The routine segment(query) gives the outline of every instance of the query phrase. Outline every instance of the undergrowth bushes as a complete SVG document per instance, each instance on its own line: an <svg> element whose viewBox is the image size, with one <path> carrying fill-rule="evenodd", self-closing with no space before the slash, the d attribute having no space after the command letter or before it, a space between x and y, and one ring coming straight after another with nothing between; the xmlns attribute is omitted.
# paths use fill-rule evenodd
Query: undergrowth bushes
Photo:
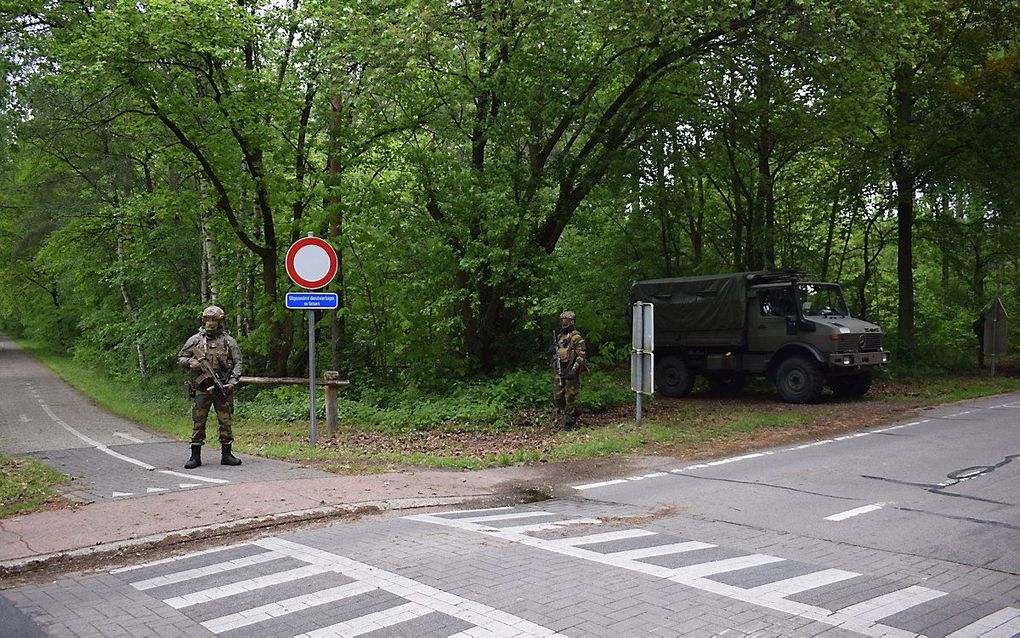
<svg viewBox="0 0 1020 638"><path fill-rule="evenodd" d="M401 388L382 386L352 388L341 392L338 402L338 421L359 427L392 433L435 429L459 431L478 429L506 429L518 423L520 412L551 409L552 379L546 371L517 371L498 379L473 383L451 383L446 392L440 393L405 387ZM237 417L279 422L304 421L308 419L308 388L287 386L253 392L247 391L240 397L236 409ZM625 404L632 399L625 378L609 373L597 372L583 376L579 403L584 411L597 412ZM324 400L320 390L316 402L318 418L325 418Z"/></svg>

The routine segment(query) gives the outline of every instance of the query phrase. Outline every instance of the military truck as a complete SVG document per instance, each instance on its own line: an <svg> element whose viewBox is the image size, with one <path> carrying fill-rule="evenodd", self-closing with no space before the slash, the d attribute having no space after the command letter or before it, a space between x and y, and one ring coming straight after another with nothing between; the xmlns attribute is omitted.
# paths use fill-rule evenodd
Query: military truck
<svg viewBox="0 0 1020 638"><path fill-rule="evenodd" d="M764 376L775 384L782 399L792 403L812 403L818 401L826 384L840 397L860 397L871 388L873 369L890 361L890 354L882 348L882 330L876 325L851 317L839 286L795 270L748 272L639 281L631 285L630 302L649 302L654 305L655 371L656 391L667 397L681 397L690 394L698 375L707 379L712 390L739 392L748 376Z"/></svg>

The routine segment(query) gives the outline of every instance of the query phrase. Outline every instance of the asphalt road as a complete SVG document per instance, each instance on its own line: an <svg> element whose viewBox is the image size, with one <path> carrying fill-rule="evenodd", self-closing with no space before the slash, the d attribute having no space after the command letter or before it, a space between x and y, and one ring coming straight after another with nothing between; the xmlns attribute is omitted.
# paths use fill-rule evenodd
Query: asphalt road
<svg viewBox="0 0 1020 638"><path fill-rule="evenodd" d="M214 414L210 416L207 432L207 444L204 449L204 466L194 470L184 470L183 465L190 455L189 443L157 434L100 409L25 353L4 335L0 336L0 453L33 456L71 476L73 481L66 494L71 498L87 502L128 498L164 492L197 489L243 481L262 481L279 479L325 477L329 474L257 457L242 455L243 469L220 466Z"/></svg>

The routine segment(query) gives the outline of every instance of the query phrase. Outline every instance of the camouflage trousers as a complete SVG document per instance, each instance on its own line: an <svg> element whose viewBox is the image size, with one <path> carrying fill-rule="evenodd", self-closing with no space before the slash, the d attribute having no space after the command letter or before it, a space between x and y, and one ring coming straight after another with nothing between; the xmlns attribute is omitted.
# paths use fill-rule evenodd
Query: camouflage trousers
<svg viewBox="0 0 1020 638"><path fill-rule="evenodd" d="M558 415L564 416L566 425L573 425L580 414L580 410L575 403L580 390L580 377L572 379L563 379L558 376L554 375L554 389L553 396Z"/></svg>
<svg viewBox="0 0 1020 638"><path fill-rule="evenodd" d="M191 445L202 445L206 437L206 423L211 407L214 407L219 428L218 429L219 441L221 445L230 445L233 441L232 428L233 396L229 395L225 397L218 392L208 392L197 390L193 399L192 410L193 427L191 441Z"/></svg>

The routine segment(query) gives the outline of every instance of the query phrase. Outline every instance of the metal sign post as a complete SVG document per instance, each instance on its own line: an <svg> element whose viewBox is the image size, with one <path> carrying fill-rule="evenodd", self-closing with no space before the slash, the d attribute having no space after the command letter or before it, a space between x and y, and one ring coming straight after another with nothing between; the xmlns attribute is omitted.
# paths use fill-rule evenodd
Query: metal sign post
<svg viewBox="0 0 1020 638"><path fill-rule="evenodd" d="M991 378L995 375L996 358L1006 355L1008 343L1008 316L1001 299L997 297L992 303L988 310L984 313L984 355L991 357Z"/></svg>
<svg viewBox="0 0 1020 638"><path fill-rule="evenodd" d="M314 233L308 233L308 237L300 239L289 247L286 258L286 269L291 280L300 287L311 290L322 288L332 281L338 269L338 258L332 246L324 240L314 237ZM338 297L335 293L287 293L285 304L288 309L304 309L308 311L310 411L310 445L314 448L317 444L316 399L315 385L316 371L315 309L337 309Z"/></svg>
<svg viewBox="0 0 1020 638"><path fill-rule="evenodd" d="M636 421L639 425L642 420L642 394L652 395L654 390L654 304L643 302L635 302L632 307L632 344L631 367L631 389L636 393Z"/></svg>

